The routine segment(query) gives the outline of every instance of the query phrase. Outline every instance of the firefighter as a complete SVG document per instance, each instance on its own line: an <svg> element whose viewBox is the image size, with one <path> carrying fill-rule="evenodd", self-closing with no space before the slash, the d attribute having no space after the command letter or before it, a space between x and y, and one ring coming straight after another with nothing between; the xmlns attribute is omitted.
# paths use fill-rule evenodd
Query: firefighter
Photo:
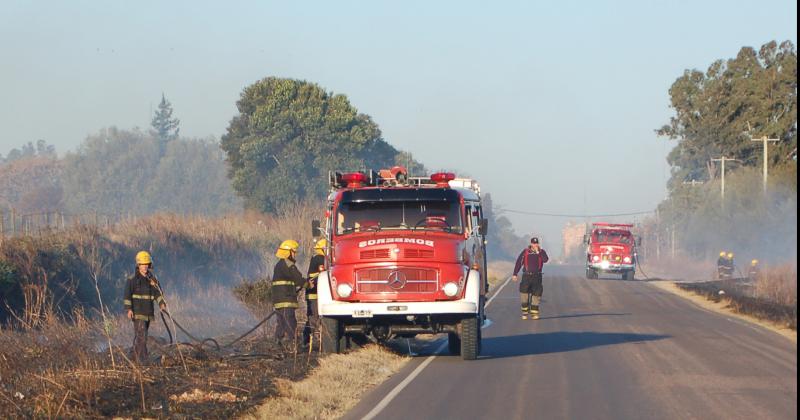
<svg viewBox="0 0 800 420"><path fill-rule="evenodd" d="M317 279L320 273L325 270L325 252L327 245L327 240L323 238L315 242L314 251L314 255L311 259L308 269L308 277L305 294L307 309L307 320L303 332L303 342L310 345L311 334L318 329L319 323L319 317L317 303Z"/></svg>
<svg viewBox="0 0 800 420"><path fill-rule="evenodd" d="M734 277L735 267L734 256L733 252L728 252L726 258L727 256L726 268L727 276L728 278L732 278Z"/></svg>
<svg viewBox="0 0 800 420"><path fill-rule="evenodd" d="M305 286L305 279L296 266L296 257L299 244L293 240L285 240L280 245L276 253L279 260L275 266L273 273L271 287L271 296L273 305L277 318L277 326L274 337L283 345L286 339L290 344L294 344L297 325L295 311L299 306L297 300L298 292Z"/></svg>
<svg viewBox="0 0 800 420"><path fill-rule="evenodd" d="M521 301L522 319L528 319L528 313L534 320L539 319L539 307L543 293L542 274L542 270L544 263L548 262L549 258L545 250L541 248L537 237L533 237L530 242L530 246L525 248L517 258L512 278L514 282L518 281L518 273L522 268L522 278L519 289Z"/></svg>
<svg viewBox="0 0 800 420"><path fill-rule="evenodd" d="M718 258L717 263L718 279L722 279L725 278L727 270L726 268L727 266L727 254L725 251L721 251Z"/></svg>
<svg viewBox="0 0 800 420"><path fill-rule="evenodd" d="M751 282L755 282L758 278L760 271L759 262L760 261L756 259L752 259L750 267L748 271L748 278Z"/></svg>
<svg viewBox="0 0 800 420"><path fill-rule="evenodd" d="M135 257L136 268L134 275L128 278L123 302L129 319L133 321L134 325L133 360L138 363L145 363L148 357L147 344L149 326L154 317L154 303L159 304L161 311L166 310L166 303L163 298L161 289L157 279L151 270L152 266L152 257L147 251L139 251Z"/></svg>

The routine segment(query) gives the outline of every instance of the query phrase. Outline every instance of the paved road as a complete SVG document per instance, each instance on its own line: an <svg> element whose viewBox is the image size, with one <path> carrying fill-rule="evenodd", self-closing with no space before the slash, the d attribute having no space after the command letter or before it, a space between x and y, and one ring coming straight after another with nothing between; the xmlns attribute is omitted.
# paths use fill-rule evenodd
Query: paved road
<svg viewBox="0 0 800 420"><path fill-rule="evenodd" d="M443 353L431 359L441 341L416 349L420 353L398 374L372 391L344 418L361 420L416 370L418 374L374 417L380 419L634 419L797 419L797 345L775 333L723 315L713 313L644 282L607 279L585 280L579 270L551 267L545 275L545 296L541 320L520 320L517 290L512 282L502 289L486 311L493 324L485 328L481 359L469 362Z"/></svg>

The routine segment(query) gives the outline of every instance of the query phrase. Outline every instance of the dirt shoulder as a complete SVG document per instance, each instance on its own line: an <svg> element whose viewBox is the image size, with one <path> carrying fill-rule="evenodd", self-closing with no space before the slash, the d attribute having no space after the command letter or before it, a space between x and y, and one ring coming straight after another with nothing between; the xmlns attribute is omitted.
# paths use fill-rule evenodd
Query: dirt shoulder
<svg viewBox="0 0 800 420"><path fill-rule="evenodd" d="M795 343L797 343L797 331L793 330L782 325L760 319L753 316L746 315L736 312L732 309L730 299L723 298L718 302L712 301L696 293L679 288L673 281L651 281L649 284L689 300L702 308L737 318L753 324L761 326L777 333L785 337Z"/></svg>

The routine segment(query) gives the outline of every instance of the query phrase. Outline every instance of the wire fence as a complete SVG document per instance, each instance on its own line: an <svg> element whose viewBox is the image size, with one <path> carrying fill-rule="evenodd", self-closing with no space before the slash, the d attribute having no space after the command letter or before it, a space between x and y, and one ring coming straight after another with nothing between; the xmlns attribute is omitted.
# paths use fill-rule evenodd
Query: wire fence
<svg viewBox="0 0 800 420"><path fill-rule="evenodd" d="M78 226L85 226L110 227L124 220L130 220L134 217L130 214L108 214L97 212L82 213L78 214L59 211L28 213L22 213L13 209L0 210L0 239L21 236L39 236L69 229Z"/></svg>

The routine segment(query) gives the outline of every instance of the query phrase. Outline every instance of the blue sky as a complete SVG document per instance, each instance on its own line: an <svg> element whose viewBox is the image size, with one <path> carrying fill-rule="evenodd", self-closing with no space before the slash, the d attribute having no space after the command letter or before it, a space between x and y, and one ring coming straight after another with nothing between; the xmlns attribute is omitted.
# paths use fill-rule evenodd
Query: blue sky
<svg viewBox="0 0 800 420"><path fill-rule="evenodd" d="M653 209L663 197L668 170L664 158L671 144L653 134L670 116L668 89L687 67L705 69L713 60L733 57L743 45L757 47L771 40L797 42L797 3L789 1L735 2L730 1L400 2L220 2L98 1L46 2L10 0L0 3L0 154L41 137L62 152L74 150L86 136L105 126L145 127L163 91L172 102L184 136L220 137L236 111L235 102L244 86L269 75L314 81L329 91L346 94L359 110L374 117L387 141L410 152L430 168L456 169L477 178L498 204L510 209L555 213L611 213ZM508 214L519 232L542 234L554 248L564 220Z"/></svg>

